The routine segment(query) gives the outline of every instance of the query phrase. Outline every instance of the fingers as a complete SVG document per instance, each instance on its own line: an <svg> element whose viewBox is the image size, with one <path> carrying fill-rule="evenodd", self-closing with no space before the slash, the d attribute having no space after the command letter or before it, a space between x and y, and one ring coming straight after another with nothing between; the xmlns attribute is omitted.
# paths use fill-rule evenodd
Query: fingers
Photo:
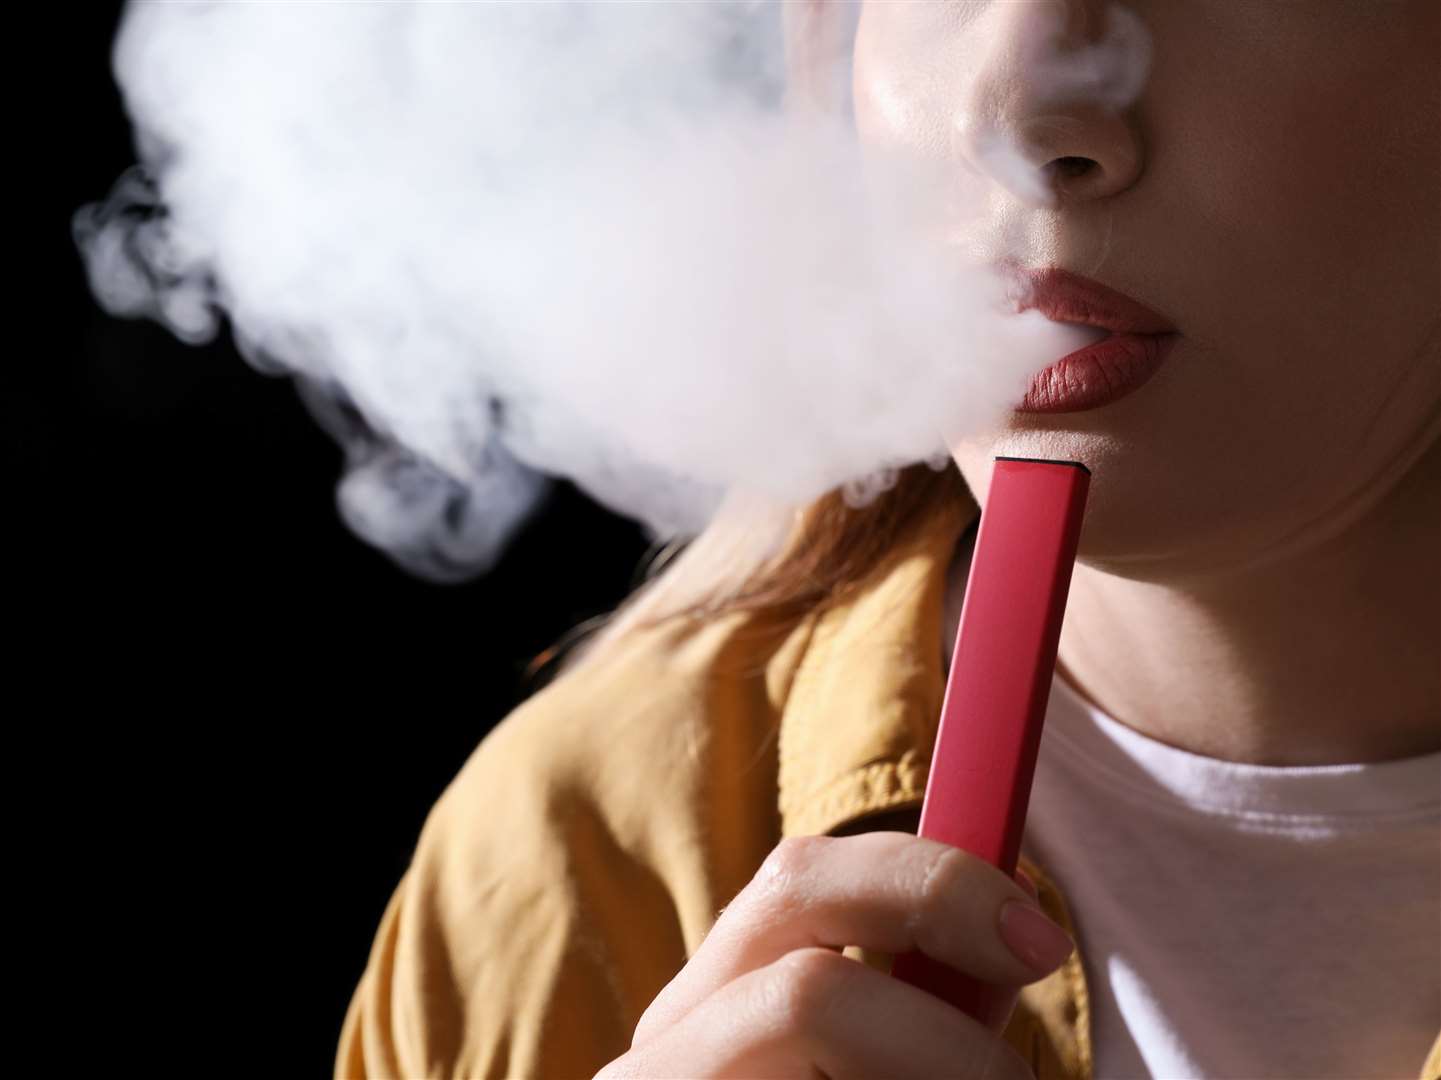
<svg viewBox="0 0 1441 1080"><path fill-rule="evenodd" d="M994 867L949 845L902 833L878 832L852 837L803 837L782 841L749 884L725 910L689 964L653 1002L636 1031L636 1046L653 1030L673 1025L692 1007L742 975L761 969L800 949L837 949L850 945L895 954L915 950L987 982L1016 985L1035 981L1057 965L1040 971L1005 943L1000 932L1002 906L1011 899L1040 914L1026 890ZM1012 928L1025 920L1007 919Z"/></svg>
<svg viewBox="0 0 1441 1080"><path fill-rule="evenodd" d="M743 975L651 1043L627 1055L628 1075L649 1076L647 1061L658 1066L674 1060L683 1047L690 1060L704 1064L704 1076L815 1077L819 1074L834 1080L869 1080L880 1075L895 1080L935 1080L942 1077L996 1080L1033 1080L1033 1074L1011 1047L975 1021L925 992L823 948L806 948L790 952L772 964Z"/></svg>
<svg viewBox="0 0 1441 1080"><path fill-rule="evenodd" d="M1015 873L1015 878L1034 900L1039 897L1038 888L1035 883L1024 870L1018 868Z"/></svg>

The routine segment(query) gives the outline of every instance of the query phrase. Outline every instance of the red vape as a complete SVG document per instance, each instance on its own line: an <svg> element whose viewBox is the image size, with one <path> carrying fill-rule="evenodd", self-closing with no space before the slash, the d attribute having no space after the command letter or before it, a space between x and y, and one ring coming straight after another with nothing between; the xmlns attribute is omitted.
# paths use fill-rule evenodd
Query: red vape
<svg viewBox="0 0 1441 1080"><path fill-rule="evenodd" d="M954 845L1014 876L1089 483L1089 469L1077 462L997 457L976 541L919 826L919 835ZM997 991L916 951L897 956L891 974L942 998L985 1023Z"/></svg>

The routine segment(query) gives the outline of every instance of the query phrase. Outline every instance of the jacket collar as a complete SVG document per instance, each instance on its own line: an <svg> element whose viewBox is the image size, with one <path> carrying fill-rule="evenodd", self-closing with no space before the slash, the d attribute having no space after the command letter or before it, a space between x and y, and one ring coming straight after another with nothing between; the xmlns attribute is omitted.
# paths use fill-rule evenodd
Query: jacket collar
<svg viewBox="0 0 1441 1080"><path fill-rule="evenodd" d="M972 498L951 499L920 518L862 584L854 600L817 615L783 709L779 738L779 804L782 836L826 833L848 821L872 814L919 806L923 798L944 690L942 659L942 617L947 571L959 538L979 519L979 507Z"/></svg>

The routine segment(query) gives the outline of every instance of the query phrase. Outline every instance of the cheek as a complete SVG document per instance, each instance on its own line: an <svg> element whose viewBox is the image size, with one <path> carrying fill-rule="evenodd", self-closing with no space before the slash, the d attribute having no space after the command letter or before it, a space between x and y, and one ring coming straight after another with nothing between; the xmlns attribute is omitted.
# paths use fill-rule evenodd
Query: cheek
<svg viewBox="0 0 1441 1080"><path fill-rule="evenodd" d="M1434 306L1441 219L1441 81L1436 78L1434 47L1408 51L1404 41L1379 36L1379 15L1362 52L1343 48L1323 34L1307 36L1286 51L1247 56L1267 73L1264 79L1228 70L1216 81L1224 89L1209 109L1203 154L1191 162L1210 181L1191 185L1199 207L1238 241L1235 252L1263 269L1285 270L1273 280L1276 298L1310 315L1308 322L1352 323L1358 318L1374 324L1419 311L1422 294ZM1200 169L1207 158L1218 167Z"/></svg>
<svg viewBox="0 0 1441 1080"><path fill-rule="evenodd" d="M1197 287L1185 313L1196 360L1196 390L1206 396L1225 394L1232 424L1249 431L1252 447L1299 447L1318 465L1329 455L1336 467L1375 468L1423 425L1441 398L1441 372L1421 355L1435 326L1441 267L1441 199L1441 80L1435 79L1435 38L1375 12L1363 17L1346 5L1318 7L1299 22L1277 5L1235 5L1247 25L1227 27L1225 39L1247 43L1239 52L1216 52L1207 71L1207 94L1194 94L1195 72L1163 66L1156 72L1151 182L1180 228L1170 232L1171 255Z"/></svg>
<svg viewBox="0 0 1441 1080"><path fill-rule="evenodd" d="M971 69L967 61L977 50L967 45L968 8L952 3L865 3L858 21L854 46L852 88L857 134L863 144L902 147L943 163L954 155L949 121Z"/></svg>
<svg viewBox="0 0 1441 1080"><path fill-rule="evenodd" d="M886 78L882 54L877 39L880 33L874 3L867 2L863 6L857 25L852 60L852 88L854 115L858 135L863 143L884 137L883 111L878 104L878 88Z"/></svg>

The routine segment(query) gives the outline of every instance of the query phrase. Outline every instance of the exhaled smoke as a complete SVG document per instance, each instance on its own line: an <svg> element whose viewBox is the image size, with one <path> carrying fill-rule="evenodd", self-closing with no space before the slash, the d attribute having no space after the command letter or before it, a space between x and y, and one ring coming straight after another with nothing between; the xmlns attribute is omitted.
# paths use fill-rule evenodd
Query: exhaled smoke
<svg viewBox="0 0 1441 1080"><path fill-rule="evenodd" d="M660 538L695 534L729 491L790 506L840 486L859 504L889 485L898 467L927 459L939 468L951 440L994 423L1020 398L1029 375L1090 336L1014 310L994 263L996 239L965 233L985 193L961 187L955 164L887 160L860 147L847 117L786 108L780 3L376 5L131 4L113 58L143 164L121 178L106 201L79 210L74 227L95 295L111 314L158 319L187 343L211 340L225 317L242 353L261 371L294 375L307 407L347 451L338 500L347 524L416 574L455 581L489 568L553 477L564 476ZM1066 54L1051 48L1050 7L1037 8L1032 85L1119 106L1140 88L1146 43L1132 18L1102 44ZM1041 175L1019 149L997 142L988 152L995 174L1021 186Z"/></svg>

